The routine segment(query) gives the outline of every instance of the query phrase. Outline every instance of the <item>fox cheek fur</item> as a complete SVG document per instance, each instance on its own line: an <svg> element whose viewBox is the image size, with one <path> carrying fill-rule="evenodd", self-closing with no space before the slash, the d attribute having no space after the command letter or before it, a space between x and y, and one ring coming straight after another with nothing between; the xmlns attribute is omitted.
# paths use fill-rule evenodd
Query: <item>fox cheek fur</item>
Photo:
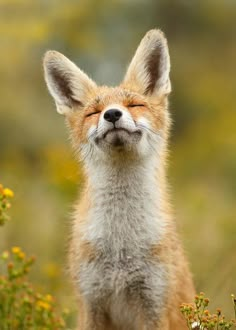
<svg viewBox="0 0 236 330"><path fill-rule="evenodd" d="M81 159L85 173L85 185L80 200L76 203L71 234L69 257L70 271L77 291L79 315L78 330L181 330L188 329L179 311L179 304L193 301L195 292L187 261L177 232L168 199L165 170L170 122L168 107L168 94L172 91L169 77L170 63L167 42L161 30L151 30L143 38L132 60L122 83L117 87L99 86L73 63L60 53L53 51L47 51L44 60L45 79L49 90L55 101L57 111L65 116L76 155Z"/></svg>

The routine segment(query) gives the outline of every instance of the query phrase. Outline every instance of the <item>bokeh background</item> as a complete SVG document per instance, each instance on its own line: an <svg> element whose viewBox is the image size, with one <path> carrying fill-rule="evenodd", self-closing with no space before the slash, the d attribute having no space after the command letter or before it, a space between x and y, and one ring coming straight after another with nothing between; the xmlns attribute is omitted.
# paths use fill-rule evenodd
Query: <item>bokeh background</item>
<svg viewBox="0 0 236 330"><path fill-rule="evenodd" d="M21 246L26 252L37 256L37 264L31 278L42 291L54 293L63 305L74 308L75 299L69 279L65 273L67 236L70 224L69 215L83 180L77 165L73 159L63 118L57 114L52 100L48 93L43 79L42 58L46 50L53 49L63 53L74 61L100 84L116 84L120 82L127 66L140 40L147 30L159 26L168 38L172 64L171 76L173 89L170 99L170 108L173 120L169 174L176 217L189 259L198 291L204 291L212 300L212 307L223 307L231 315L230 294L236 291L236 71L236 1L231 0L154 0L0 0L0 181L14 190L15 196L11 213L13 220L0 230L0 245L1 251L14 245Z"/></svg>

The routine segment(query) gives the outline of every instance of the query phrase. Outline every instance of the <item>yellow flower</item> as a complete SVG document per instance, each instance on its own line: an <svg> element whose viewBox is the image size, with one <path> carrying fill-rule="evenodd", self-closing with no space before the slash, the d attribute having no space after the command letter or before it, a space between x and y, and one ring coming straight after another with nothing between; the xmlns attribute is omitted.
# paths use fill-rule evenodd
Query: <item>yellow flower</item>
<svg viewBox="0 0 236 330"><path fill-rule="evenodd" d="M48 293L45 297L45 300L49 302L52 302L53 301L53 297L49 294Z"/></svg>
<svg viewBox="0 0 236 330"><path fill-rule="evenodd" d="M3 193L6 197L10 197L10 198L14 197L14 193L11 189L7 188L5 188L4 190L3 188Z"/></svg>
<svg viewBox="0 0 236 330"><path fill-rule="evenodd" d="M23 260L25 257L25 253L21 251L18 253L18 257Z"/></svg>
<svg viewBox="0 0 236 330"><path fill-rule="evenodd" d="M20 254L21 253L21 249L18 247L12 247L12 253L15 254Z"/></svg>
<svg viewBox="0 0 236 330"><path fill-rule="evenodd" d="M51 305L48 303L41 300L40 299L37 303L37 306L42 309L49 311L51 309Z"/></svg>

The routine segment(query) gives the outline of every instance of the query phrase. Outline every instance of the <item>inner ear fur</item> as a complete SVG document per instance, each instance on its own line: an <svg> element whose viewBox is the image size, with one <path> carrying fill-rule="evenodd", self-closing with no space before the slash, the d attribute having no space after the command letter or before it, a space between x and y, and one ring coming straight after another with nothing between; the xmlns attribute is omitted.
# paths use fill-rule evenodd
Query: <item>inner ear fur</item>
<svg viewBox="0 0 236 330"><path fill-rule="evenodd" d="M59 113L64 114L72 110L76 106L82 106L86 99L86 98L91 91L93 91L96 85L83 71L79 69L76 65L63 55L55 51L49 51L45 54L44 61L44 66L45 78L49 91L54 99Z"/></svg>
<svg viewBox="0 0 236 330"><path fill-rule="evenodd" d="M150 30L144 37L139 45L135 54L129 66L123 82L123 84L129 88L133 89L145 95L157 95L166 94L170 93L171 89L170 80L169 81L170 64L169 53L166 39L163 33L159 30Z"/></svg>

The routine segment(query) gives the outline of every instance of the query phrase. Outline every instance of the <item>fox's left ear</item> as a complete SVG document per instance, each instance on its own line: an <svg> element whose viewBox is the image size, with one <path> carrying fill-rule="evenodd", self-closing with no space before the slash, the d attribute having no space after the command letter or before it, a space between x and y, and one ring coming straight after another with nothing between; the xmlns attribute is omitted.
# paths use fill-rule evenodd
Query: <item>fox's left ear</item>
<svg viewBox="0 0 236 330"><path fill-rule="evenodd" d="M169 53L167 43L163 33L159 30L150 30L144 37L141 42L130 64L125 77L122 85L130 89L142 94L153 96L157 96L169 94L171 90L171 86L169 76L170 68L170 64Z"/></svg>

